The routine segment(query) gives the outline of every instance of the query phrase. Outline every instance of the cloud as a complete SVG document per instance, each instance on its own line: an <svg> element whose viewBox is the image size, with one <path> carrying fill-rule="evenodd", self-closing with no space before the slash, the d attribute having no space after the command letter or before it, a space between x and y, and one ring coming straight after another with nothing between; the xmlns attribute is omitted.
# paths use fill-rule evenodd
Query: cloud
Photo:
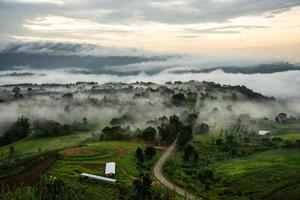
<svg viewBox="0 0 300 200"><path fill-rule="evenodd" d="M0 46L0 53L20 53L39 54L67 56L69 55L84 56L97 56L101 57L108 56L143 56L147 57L158 56L160 54L153 52L142 49L134 48L111 47L95 45L91 44L69 43L63 42L65 43L61 43L45 42L40 41L38 42L27 42L7 43Z"/></svg>
<svg viewBox="0 0 300 200"><path fill-rule="evenodd" d="M239 25L232 25L230 26L221 26L212 28L202 29L197 29L187 28L183 30L190 33L205 34L210 33L214 34L227 33L240 33L245 30L263 29L268 28L270 27L263 26Z"/></svg>
<svg viewBox="0 0 300 200"><path fill-rule="evenodd" d="M26 4L64 4L65 1L63 0L3 0L3 2L12 2Z"/></svg>
<svg viewBox="0 0 300 200"><path fill-rule="evenodd" d="M44 0L40 1L32 0L0 0L0 24L6 28L0 32L12 32L15 30L21 31L22 25L24 21L38 17L43 17L51 15L55 15L72 18L80 18L107 24L130 24L143 21L173 24L188 24L214 22L225 22L230 19L245 16L255 16L268 14L269 17L278 13L283 12L292 8L300 5L299 0L245 0L239 1L235 0L230 1L202 0L177 1L173 0L158 0L152 1L146 0L132 1L116 0L112 1L108 0Z"/></svg>

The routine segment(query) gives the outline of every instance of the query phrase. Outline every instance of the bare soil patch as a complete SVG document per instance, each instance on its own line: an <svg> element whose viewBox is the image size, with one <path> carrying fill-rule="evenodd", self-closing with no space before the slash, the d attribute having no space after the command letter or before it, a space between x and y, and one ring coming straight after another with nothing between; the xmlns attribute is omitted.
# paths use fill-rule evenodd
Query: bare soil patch
<svg viewBox="0 0 300 200"><path fill-rule="evenodd" d="M53 155L42 161L30 168L22 172L12 176L0 180L0 187L9 188L15 187L18 186L22 186L33 185L39 182L42 174L57 160L57 155Z"/></svg>
<svg viewBox="0 0 300 200"><path fill-rule="evenodd" d="M96 152L96 150L90 149L83 149L80 147L76 147L68 149L64 152L65 157L66 156L71 156L77 154L95 154Z"/></svg>
<svg viewBox="0 0 300 200"><path fill-rule="evenodd" d="M127 152L127 149L119 147L115 149L117 150L116 151L118 155L122 155Z"/></svg>

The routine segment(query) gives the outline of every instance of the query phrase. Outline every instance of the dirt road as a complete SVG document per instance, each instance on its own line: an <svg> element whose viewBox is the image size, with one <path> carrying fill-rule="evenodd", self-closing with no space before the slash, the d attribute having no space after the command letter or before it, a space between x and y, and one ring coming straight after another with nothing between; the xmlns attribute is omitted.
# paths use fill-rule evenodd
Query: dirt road
<svg viewBox="0 0 300 200"><path fill-rule="evenodd" d="M175 148L177 140L175 140L172 144L172 145L168 147L168 148L163 154L156 164L154 168L154 174L156 178L157 178L159 182L177 193L182 196L189 200L195 200L202 199L187 192L183 189L177 186L165 178L162 173L162 168L165 163L167 159Z"/></svg>

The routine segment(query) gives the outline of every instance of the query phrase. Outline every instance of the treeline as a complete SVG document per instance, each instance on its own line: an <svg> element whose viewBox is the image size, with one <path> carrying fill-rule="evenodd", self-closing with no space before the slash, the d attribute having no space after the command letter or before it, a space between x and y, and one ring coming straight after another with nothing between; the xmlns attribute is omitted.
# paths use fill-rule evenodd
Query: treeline
<svg viewBox="0 0 300 200"><path fill-rule="evenodd" d="M44 137L51 136L59 136L61 135L70 134L75 131L87 131L91 129L91 124L88 123L87 118L83 118L82 121L83 122L76 122L76 121L71 124L63 124L53 120L38 120L33 123L33 128L35 135Z"/></svg>
<svg viewBox="0 0 300 200"><path fill-rule="evenodd" d="M152 126L146 127L145 129L141 130L142 129L131 130L130 126L121 127L120 125L114 126L106 127L102 129L102 133L100 137L100 139L107 140L123 140L140 139L150 143L170 144L176 137L179 133L182 128L182 123L177 115L172 115L160 125L156 128ZM111 121L116 121L117 117ZM110 123L113 124L115 123Z"/></svg>
<svg viewBox="0 0 300 200"><path fill-rule="evenodd" d="M63 124L53 120L42 120L42 119L34 121L33 123L30 123L29 119L22 116L18 118L16 122L15 122L4 132L2 136L0 136L0 146L4 146L15 142L22 139L26 138L30 133L31 132L36 136L42 137L57 136L68 134L69 134L75 131L86 131L90 130L93 126L93 124L88 123L87 118L83 118L81 122L74 122L71 124Z"/></svg>
<svg viewBox="0 0 300 200"><path fill-rule="evenodd" d="M129 118L127 113L119 118L113 118L110 123L112 125L106 127L102 129L102 134L100 135L100 139L105 140L142 140L148 143L156 144L169 145L178 137L178 143L180 147L184 148L187 142L191 140L193 133L200 134L206 134L209 132L209 128L208 124L203 123L197 124L198 114L196 113L191 113L183 115L181 120L179 116L175 115L168 117L164 116L154 120L150 122L154 126L149 126L144 129L137 129L133 130L130 126L120 126L123 124L124 120Z"/></svg>
<svg viewBox="0 0 300 200"><path fill-rule="evenodd" d="M2 146L7 145L14 142L22 139L28 136L30 131L30 126L29 119L25 118L22 116L23 117L19 117L16 122L12 124L8 130L4 132L4 133L0 138L0 145Z"/></svg>

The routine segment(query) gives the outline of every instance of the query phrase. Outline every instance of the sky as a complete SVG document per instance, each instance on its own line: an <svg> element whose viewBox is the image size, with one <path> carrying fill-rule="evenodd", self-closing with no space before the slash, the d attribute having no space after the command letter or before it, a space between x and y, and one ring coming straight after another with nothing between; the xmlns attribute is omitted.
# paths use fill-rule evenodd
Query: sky
<svg viewBox="0 0 300 200"><path fill-rule="evenodd" d="M300 0L174 0L51 0L0 0L0 42L4 43L8 41L45 41L85 43L124 48L135 48L158 52L188 53L193 54L206 53L227 56L245 56L275 58L300 63Z"/></svg>

